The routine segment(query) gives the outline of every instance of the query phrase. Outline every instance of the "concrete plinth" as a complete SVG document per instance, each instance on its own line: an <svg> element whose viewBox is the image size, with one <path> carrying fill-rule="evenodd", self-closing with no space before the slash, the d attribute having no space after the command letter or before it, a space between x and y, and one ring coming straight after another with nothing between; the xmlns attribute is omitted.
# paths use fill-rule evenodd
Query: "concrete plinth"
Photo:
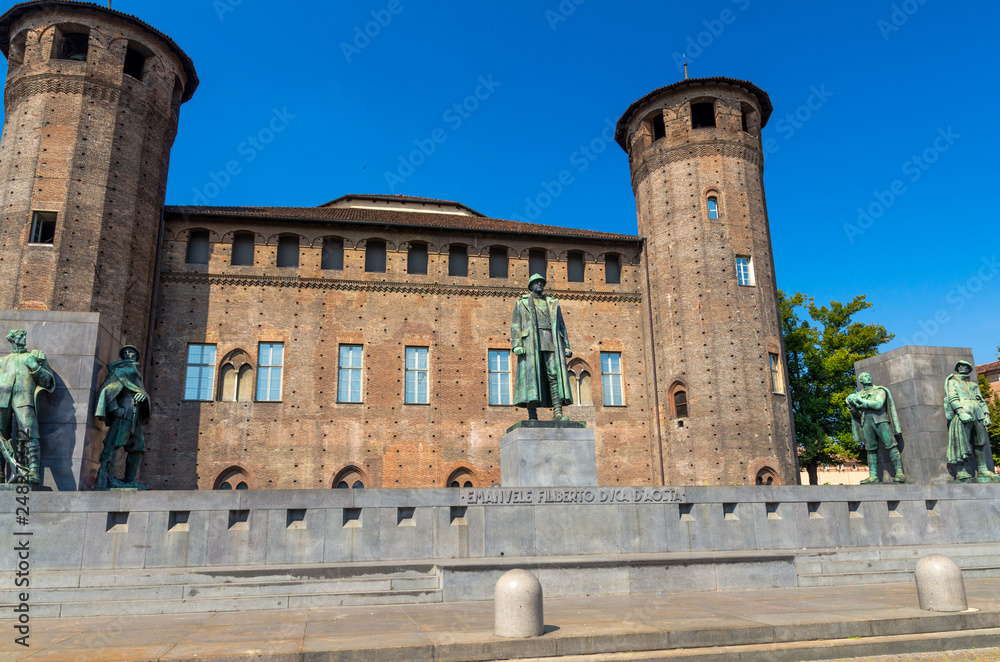
<svg viewBox="0 0 1000 662"><path fill-rule="evenodd" d="M961 467L946 464L948 427L943 408L945 380L959 360L965 360L975 365L971 349L922 346L906 346L855 363L855 375L867 372L871 375L874 384L887 387L892 393L902 428L902 455L903 467L908 483L935 484L951 482ZM885 450L880 448L879 459L883 480L891 478L892 465ZM975 458L970 458L964 468L974 475L976 467ZM987 444L986 453L989 469L993 469L991 452Z"/></svg>
<svg viewBox="0 0 1000 662"><path fill-rule="evenodd" d="M100 313L76 313L55 311L1 310L0 315L0 341L11 329L27 330L27 348L42 350L55 376L56 387L53 393L41 393L38 398L37 412L41 437L41 488L58 491L70 491L92 487L97 472L104 431L96 425L92 415L96 401L96 391L104 374L104 366L115 360L122 343L102 322ZM0 355L10 351L5 342Z"/></svg>
<svg viewBox="0 0 1000 662"><path fill-rule="evenodd" d="M597 485L595 442L594 431L580 427L566 427L548 421L532 423L529 428L522 425L513 427L500 439L501 453L501 486L506 487L584 487Z"/></svg>

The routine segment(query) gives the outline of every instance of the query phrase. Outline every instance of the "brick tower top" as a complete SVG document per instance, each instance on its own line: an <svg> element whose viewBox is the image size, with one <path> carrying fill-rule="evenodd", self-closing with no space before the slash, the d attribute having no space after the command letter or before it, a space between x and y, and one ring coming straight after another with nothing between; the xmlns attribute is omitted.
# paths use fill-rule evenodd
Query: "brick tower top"
<svg viewBox="0 0 1000 662"><path fill-rule="evenodd" d="M133 16L92 3L63 0L40 0L18 4L0 16L0 49L8 59L3 136L0 145L0 245L0 308L102 313L104 326L133 345L146 346L170 150L177 131L180 106L193 95L199 81L191 60L171 38Z"/></svg>

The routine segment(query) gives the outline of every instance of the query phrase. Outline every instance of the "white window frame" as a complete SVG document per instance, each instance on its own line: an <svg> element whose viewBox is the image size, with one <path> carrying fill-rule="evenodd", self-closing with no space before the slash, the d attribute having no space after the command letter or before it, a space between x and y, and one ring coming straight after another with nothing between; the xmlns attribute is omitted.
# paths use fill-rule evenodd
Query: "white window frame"
<svg viewBox="0 0 1000 662"><path fill-rule="evenodd" d="M212 401L214 397L214 378L216 370L216 345L203 343L188 343L187 348L184 393L184 400L191 401ZM196 347L198 351L197 362L193 361L193 351ZM205 352L208 348L212 349L210 358L206 358Z"/></svg>
<svg viewBox="0 0 1000 662"><path fill-rule="evenodd" d="M343 403L354 404L363 402L363 345L357 344L340 344L338 352L338 376L337 403ZM345 374L347 378L347 389L345 394L344 384ZM345 362L345 350L349 350L346 363Z"/></svg>
<svg viewBox="0 0 1000 662"><path fill-rule="evenodd" d="M284 357L284 342L263 342L258 344L258 360L255 393L255 400L259 402L277 402L282 400L283 361ZM277 358L275 358L275 348L280 348Z"/></svg>
<svg viewBox="0 0 1000 662"><path fill-rule="evenodd" d="M429 346L406 346L404 354L404 404L429 404Z"/></svg>
<svg viewBox="0 0 1000 662"><path fill-rule="evenodd" d="M624 406L623 375L621 352L601 352L602 393L604 406Z"/></svg>
<svg viewBox="0 0 1000 662"><path fill-rule="evenodd" d="M717 195L714 194L707 197L708 217L711 221L719 218L720 214L719 200ZM714 201L714 211L712 206Z"/></svg>
<svg viewBox="0 0 1000 662"><path fill-rule="evenodd" d="M738 285L746 287L753 287L755 284L754 270L752 257L748 255L736 255L736 272Z"/></svg>
<svg viewBox="0 0 1000 662"><path fill-rule="evenodd" d="M489 349L488 354L488 401L491 406L512 406L512 388L510 350L498 349ZM493 362L496 357L496 363Z"/></svg>

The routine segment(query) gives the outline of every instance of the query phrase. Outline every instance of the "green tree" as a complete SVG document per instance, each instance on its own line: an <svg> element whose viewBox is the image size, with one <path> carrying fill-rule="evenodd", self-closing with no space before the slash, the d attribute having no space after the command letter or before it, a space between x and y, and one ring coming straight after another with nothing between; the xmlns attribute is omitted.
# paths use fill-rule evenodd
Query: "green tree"
<svg viewBox="0 0 1000 662"><path fill-rule="evenodd" d="M1000 433L1000 397L991 388L985 376L980 374L978 377L978 381L981 393L987 402L991 420L991 424L988 428L988 432L991 440L991 448L995 467L1000 467Z"/></svg>
<svg viewBox="0 0 1000 662"><path fill-rule="evenodd" d="M807 469L810 484L818 484L818 466L823 463L837 463L852 459L864 459L853 440L845 397L856 389L854 363L878 354L880 347L895 336L880 325L851 321L854 315L872 306L862 294L846 304L832 301L829 306L815 306L814 299L799 292L790 297L779 291L782 328L788 365L790 391L800 462ZM799 307L808 312L808 320L799 317Z"/></svg>

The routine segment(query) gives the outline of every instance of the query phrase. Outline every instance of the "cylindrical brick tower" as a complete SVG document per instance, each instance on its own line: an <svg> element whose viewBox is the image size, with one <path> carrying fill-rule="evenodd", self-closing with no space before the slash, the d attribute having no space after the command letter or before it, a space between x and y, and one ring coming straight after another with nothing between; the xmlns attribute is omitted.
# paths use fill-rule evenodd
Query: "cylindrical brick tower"
<svg viewBox="0 0 1000 662"><path fill-rule="evenodd" d="M653 91L631 105L617 124L616 141L628 152L640 234L645 238L647 328L655 369L658 429L663 461L663 481L667 484L797 484L798 468L764 189L761 132L773 108L766 92L746 81L716 77L685 80Z"/></svg>
<svg viewBox="0 0 1000 662"><path fill-rule="evenodd" d="M145 347L170 150L176 134L180 105L191 97L199 82L191 60L170 38L134 17L92 3L44 0L16 4L0 17L0 46L9 63L5 92L5 117L0 155L0 308L102 313L102 323L122 339L141 348Z"/></svg>

